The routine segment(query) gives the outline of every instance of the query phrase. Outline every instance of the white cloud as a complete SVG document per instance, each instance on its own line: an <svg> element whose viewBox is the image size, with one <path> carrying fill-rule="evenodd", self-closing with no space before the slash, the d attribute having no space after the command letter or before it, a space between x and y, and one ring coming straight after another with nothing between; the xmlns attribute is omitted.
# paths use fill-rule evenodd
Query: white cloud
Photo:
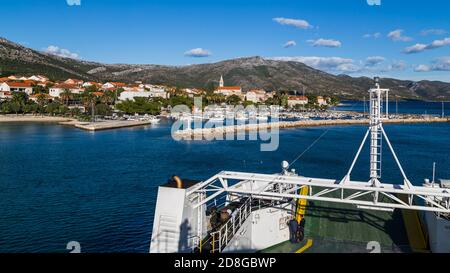
<svg viewBox="0 0 450 273"><path fill-rule="evenodd" d="M303 29L313 28L312 27L312 25L308 24L310 23L305 20L299 19L294 19L279 17L275 18L272 20L282 25L288 25Z"/></svg>
<svg viewBox="0 0 450 273"><path fill-rule="evenodd" d="M398 41L407 42L412 40L412 38L411 37L403 36L403 31L402 29L398 29L390 32L387 36L389 38L394 41Z"/></svg>
<svg viewBox="0 0 450 273"><path fill-rule="evenodd" d="M447 33L447 31L443 29L425 29L427 30L422 30L420 34L423 36L432 35L443 35Z"/></svg>
<svg viewBox="0 0 450 273"><path fill-rule="evenodd" d="M381 0L368 0L366 1L369 6L380 6L381 4Z"/></svg>
<svg viewBox="0 0 450 273"><path fill-rule="evenodd" d="M78 54L70 52L68 49L59 48L58 46L51 45L44 49L44 52L50 54L55 55L61 57L76 59L78 59L80 58Z"/></svg>
<svg viewBox="0 0 450 273"><path fill-rule="evenodd" d="M450 37L440 40L436 40L429 44L421 44L419 43L412 46L408 47L403 50L404 53L409 54L422 52L426 50L429 50L439 48L450 44Z"/></svg>
<svg viewBox="0 0 450 273"><path fill-rule="evenodd" d="M450 71L450 57L442 57L433 61L431 65L426 65L422 64L415 67L414 71L417 72L422 72L441 71Z"/></svg>
<svg viewBox="0 0 450 273"><path fill-rule="evenodd" d="M283 45L284 48L288 48L294 46L296 46L297 45L295 41L291 40L287 42Z"/></svg>
<svg viewBox="0 0 450 273"><path fill-rule="evenodd" d="M313 45L311 46L318 47L322 46L327 47L341 47L342 45L342 43L340 41L331 39L327 39L319 38L321 39L313 40L308 40L309 43Z"/></svg>
<svg viewBox="0 0 450 273"><path fill-rule="evenodd" d="M422 44L418 43L414 45L406 48L403 51L404 53L409 54L416 53L424 51L427 47L427 45L426 44Z"/></svg>
<svg viewBox="0 0 450 273"><path fill-rule="evenodd" d="M66 0L66 3L70 6L81 6L81 0Z"/></svg>
<svg viewBox="0 0 450 273"><path fill-rule="evenodd" d="M381 37L381 33L379 32L375 32L377 33L370 33L363 35L363 38L370 38L379 39L377 38Z"/></svg>
<svg viewBox="0 0 450 273"><path fill-rule="evenodd" d="M431 70L430 66L426 65L422 65L424 64L420 65L419 65L415 67L414 71L417 72L427 72L431 71Z"/></svg>
<svg viewBox="0 0 450 273"><path fill-rule="evenodd" d="M209 51L205 49L201 48L195 48L190 50L189 50L184 53L185 56L192 57L208 57L212 55L213 54Z"/></svg>
<svg viewBox="0 0 450 273"><path fill-rule="evenodd" d="M366 62L366 66L374 66L381 63L385 61L385 58L381 56L369 56L371 57L367 57Z"/></svg>

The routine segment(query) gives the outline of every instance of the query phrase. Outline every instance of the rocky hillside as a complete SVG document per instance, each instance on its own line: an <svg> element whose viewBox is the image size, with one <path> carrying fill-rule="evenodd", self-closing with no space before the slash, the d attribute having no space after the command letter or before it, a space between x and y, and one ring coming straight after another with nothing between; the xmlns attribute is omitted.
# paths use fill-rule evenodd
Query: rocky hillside
<svg viewBox="0 0 450 273"><path fill-rule="evenodd" d="M259 57L241 58L214 63L184 66L139 65L121 64L104 64L64 58L40 52L27 48L4 39L0 38L0 73L4 75L17 74L22 75L43 74L53 79L64 79L71 77L87 80L132 82L138 81L184 87L210 88L216 85L220 76L223 75L227 85L240 85L246 90L253 88L262 88L268 90L304 90L309 94L335 95L344 98L360 99L367 95L366 91L373 83L372 79L364 77L355 78L345 75L336 76L317 70L298 62L269 60ZM380 81L383 87L392 89L392 94L404 99L431 100L450 100L450 83L431 81L422 81L416 82L385 78Z"/></svg>

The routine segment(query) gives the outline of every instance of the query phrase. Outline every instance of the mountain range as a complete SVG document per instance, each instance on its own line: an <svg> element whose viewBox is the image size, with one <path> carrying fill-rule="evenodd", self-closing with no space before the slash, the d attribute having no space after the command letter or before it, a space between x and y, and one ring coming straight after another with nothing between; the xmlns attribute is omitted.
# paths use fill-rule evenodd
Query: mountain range
<svg viewBox="0 0 450 273"><path fill-rule="evenodd" d="M226 85L239 85L245 90L257 88L268 90L282 90L289 91L296 90L301 93L320 95L331 95L346 99L360 99L368 95L367 91L373 84L373 79L366 77L351 77L347 75L334 75L313 68L299 62L292 61L270 60L258 56L233 59L214 63L178 66L135 64L106 64L61 57L31 49L0 37L0 77L14 74L28 76L35 74L42 74L53 80L61 80L69 78L75 78L94 81L120 81L130 83L137 81L155 84L162 84L180 87L201 88L209 89L218 84L219 77L223 75ZM450 83L435 81L414 81L383 78L379 81L382 87L391 89L391 96L396 96L400 99L429 100L450 100Z"/></svg>

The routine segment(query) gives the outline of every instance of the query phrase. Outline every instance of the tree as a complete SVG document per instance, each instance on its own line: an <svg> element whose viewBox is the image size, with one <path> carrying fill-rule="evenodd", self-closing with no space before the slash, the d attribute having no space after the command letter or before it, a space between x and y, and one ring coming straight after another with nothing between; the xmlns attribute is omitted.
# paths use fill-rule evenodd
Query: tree
<svg viewBox="0 0 450 273"><path fill-rule="evenodd" d="M85 88L85 92L88 93L95 92L99 91L97 86L95 85L90 85L86 87Z"/></svg>
<svg viewBox="0 0 450 273"><path fill-rule="evenodd" d="M33 88L33 94L48 94L48 88L44 87L41 85L34 85Z"/></svg>
<svg viewBox="0 0 450 273"><path fill-rule="evenodd" d="M10 111L15 113L17 116L20 111L21 109L21 104L19 102L15 101L11 101L10 104Z"/></svg>
<svg viewBox="0 0 450 273"><path fill-rule="evenodd" d="M129 114L135 114L133 113L143 114L147 114L156 115L160 113L161 107L161 103L152 101L147 98L136 97L133 101L128 99L119 103L117 103L115 107L119 110Z"/></svg>
<svg viewBox="0 0 450 273"><path fill-rule="evenodd" d="M330 102L329 100L331 106L337 106L340 102L339 98L333 96L333 97L330 98Z"/></svg>
<svg viewBox="0 0 450 273"><path fill-rule="evenodd" d="M58 114L62 115L66 115L69 111L69 108L68 107L64 105L60 105L58 108Z"/></svg>
<svg viewBox="0 0 450 273"><path fill-rule="evenodd" d="M100 101L104 104L110 105L114 103L115 101L115 92L111 91L105 91L103 96L100 99Z"/></svg>
<svg viewBox="0 0 450 273"><path fill-rule="evenodd" d="M53 103L49 103L46 107L46 109L45 107L47 113L53 116L57 113L58 113L59 109L59 108L61 105L62 104L55 102L51 102Z"/></svg>
<svg viewBox="0 0 450 273"><path fill-rule="evenodd" d="M102 104L97 104L95 107L95 113L98 115L102 116L106 116L110 115L112 111L111 110L110 106L109 106L106 104L100 103Z"/></svg>
<svg viewBox="0 0 450 273"><path fill-rule="evenodd" d="M12 95L12 101L19 104L21 106L25 105L28 100L28 97L26 93L22 92L13 92Z"/></svg>
<svg viewBox="0 0 450 273"><path fill-rule="evenodd" d="M90 113L93 104L96 104L97 98L93 94L89 92L84 92L82 96L82 103L85 109L85 113L86 112Z"/></svg>
<svg viewBox="0 0 450 273"><path fill-rule="evenodd" d="M4 101L1 105L0 111L5 114L7 114L13 112L11 106L11 102L7 101L5 103Z"/></svg>
<svg viewBox="0 0 450 273"><path fill-rule="evenodd" d="M72 95L72 94L70 90L68 89L64 89L60 96L63 101L64 101L66 106L70 105L69 104L70 99L71 101Z"/></svg>
<svg viewBox="0 0 450 273"><path fill-rule="evenodd" d="M241 98L238 96L236 95L232 95L228 97L227 96L226 101L227 103L233 105L237 105L241 103Z"/></svg>
<svg viewBox="0 0 450 273"><path fill-rule="evenodd" d="M46 97L42 94L37 96L37 104L38 106L37 111L41 113L42 115L45 111L45 105L47 101Z"/></svg>

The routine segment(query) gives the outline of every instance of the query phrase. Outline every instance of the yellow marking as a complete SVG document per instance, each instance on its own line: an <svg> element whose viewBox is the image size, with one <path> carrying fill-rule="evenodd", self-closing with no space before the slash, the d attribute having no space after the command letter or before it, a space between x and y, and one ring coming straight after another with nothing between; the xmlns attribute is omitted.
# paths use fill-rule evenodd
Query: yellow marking
<svg viewBox="0 0 450 273"><path fill-rule="evenodd" d="M428 245L424 229L422 227L419 217L418 212L406 210L402 210L402 214L403 218L408 239L410 246L414 252L429 252ZM399 198L404 201L408 201L406 196L400 196Z"/></svg>
<svg viewBox="0 0 450 273"><path fill-rule="evenodd" d="M295 253L301 253L308 249L309 248L313 245L313 241L312 239L308 239L306 244L297 250Z"/></svg>
<svg viewBox="0 0 450 273"><path fill-rule="evenodd" d="M297 203L296 214L295 218L298 223L301 221L305 214L307 202L307 200L303 198L299 198L298 200L297 198ZM305 196L308 194L308 187L304 186L305 187L302 187L300 191L300 195Z"/></svg>

